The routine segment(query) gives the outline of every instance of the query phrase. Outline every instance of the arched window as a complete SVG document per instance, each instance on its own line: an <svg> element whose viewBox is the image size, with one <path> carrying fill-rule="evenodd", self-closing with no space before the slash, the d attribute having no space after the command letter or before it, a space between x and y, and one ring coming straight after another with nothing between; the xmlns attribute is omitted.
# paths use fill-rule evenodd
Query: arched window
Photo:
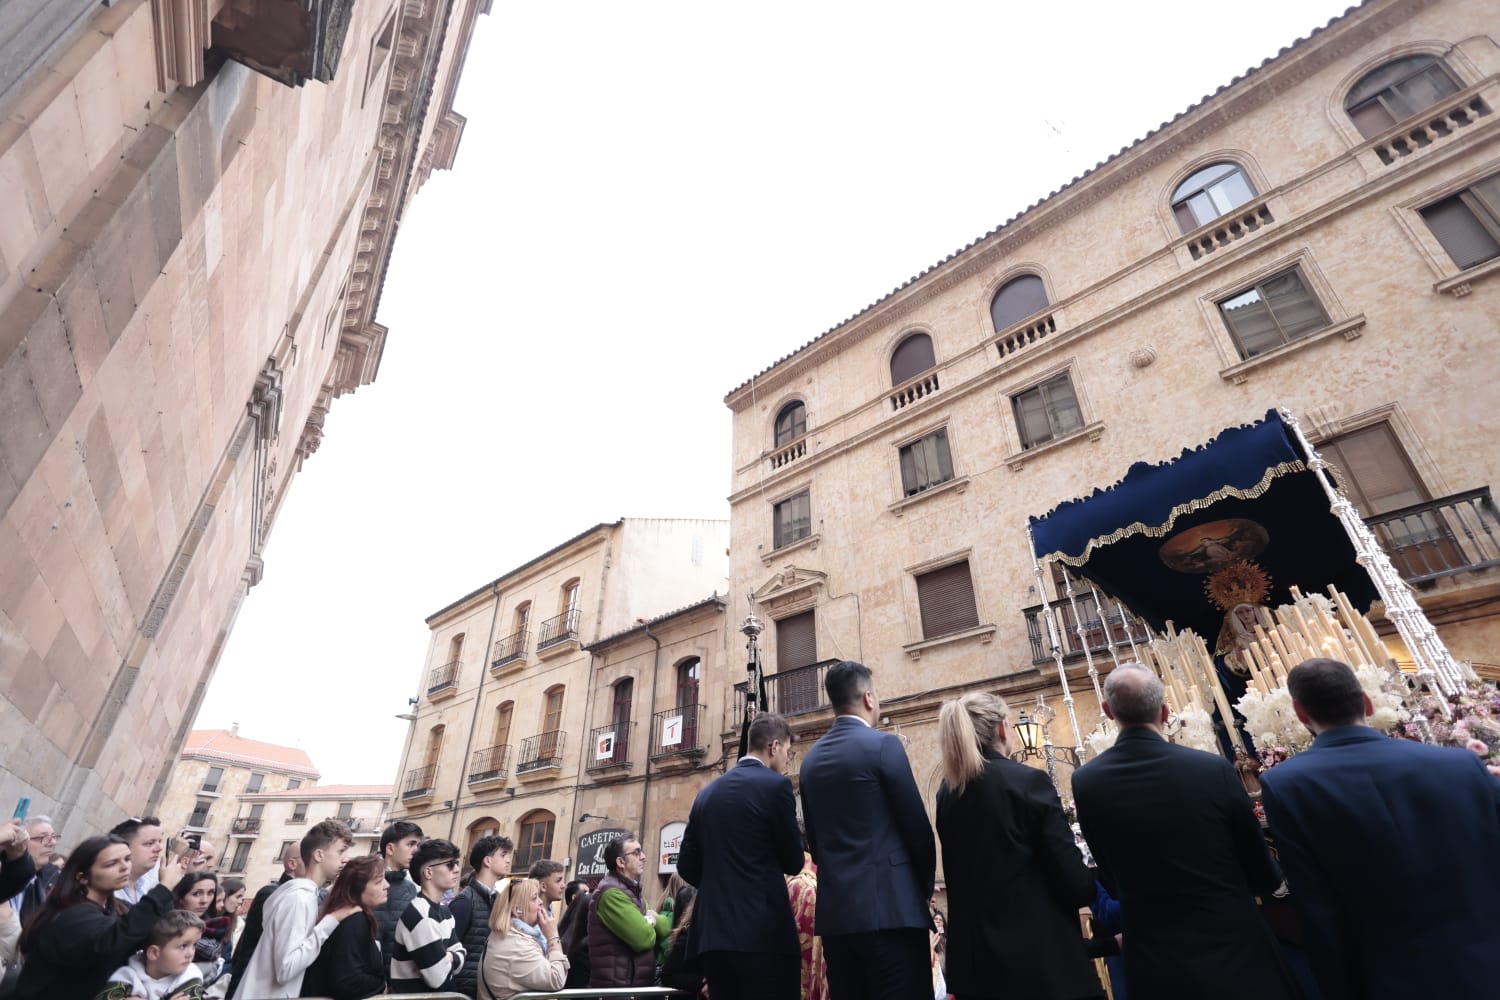
<svg viewBox="0 0 1500 1000"><path fill-rule="evenodd" d="M579 606L581 583L578 579L573 579L564 584L562 588L562 610L569 615L570 619L576 616Z"/></svg>
<svg viewBox="0 0 1500 1000"><path fill-rule="evenodd" d="M543 733L553 733L561 729L563 704L565 692L564 686L559 685L547 690L545 697L543 728Z"/></svg>
<svg viewBox="0 0 1500 1000"><path fill-rule="evenodd" d="M613 698L612 721L616 727L623 727L630 722L633 698L633 678L624 678L613 686Z"/></svg>
<svg viewBox="0 0 1500 1000"><path fill-rule="evenodd" d="M698 701L701 677L701 661L695 657L684 661L677 668L677 684L676 705L679 707L696 706Z"/></svg>
<svg viewBox="0 0 1500 1000"><path fill-rule="evenodd" d="M931 338L926 333L913 333L900 342L891 356L890 365L892 384L899 385L934 367L935 359Z"/></svg>
<svg viewBox="0 0 1500 1000"><path fill-rule="evenodd" d="M1188 233L1221 217L1254 199L1257 191L1241 167L1231 162L1220 162L1205 167L1195 172L1179 185L1172 195L1172 210L1183 233Z"/></svg>
<svg viewBox="0 0 1500 1000"><path fill-rule="evenodd" d="M526 814L521 820L512 867L514 872L525 872L537 861L551 858L556 817L553 813L543 809Z"/></svg>
<svg viewBox="0 0 1500 1000"><path fill-rule="evenodd" d="M491 746L496 747L506 746L510 743L512 728L514 708L514 701L506 701L497 707L495 715Z"/></svg>
<svg viewBox="0 0 1500 1000"><path fill-rule="evenodd" d="M514 613L514 632L518 634L526 632L529 626L531 610L531 605L530 601L526 601L517 606Z"/></svg>
<svg viewBox="0 0 1500 1000"><path fill-rule="evenodd" d="M1363 138L1370 139L1432 107L1462 89L1460 81L1441 59L1430 55L1413 55L1388 62L1365 75L1351 89L1343 106Z"/></svg>
<svg viewBox="0 0 1500 1000"><path fill-rule="evenodd" d="M995 331L1002 331L1047 308L1049 303L1043 282L1037 275L1025 274L1012 279L999 289L992 300L990 308Z"/></svg>
<svg viewBox="0 0 1500 1000"><path fill-rule="evenodd" d="M774 446L778 448L806 434L806 409L801 401L793 401L782 407L775 420Z"/></svg>
<svg viewBox="0 0 1500 1000"><path fill-rule="evenodd" d="M464 851L465 865L467 865L467 857L477 841L483 837L499 835L500 825L498 820L493 817L486 816L473 822L467 827Z"/></svg>
<svg viewBox="0 0 1500 1000"><path fill-rule="evenodd" d="M465 639L465 633L460 633L450 638L450 650L447 663L451 664L461 661L463 647Z"/></svg>

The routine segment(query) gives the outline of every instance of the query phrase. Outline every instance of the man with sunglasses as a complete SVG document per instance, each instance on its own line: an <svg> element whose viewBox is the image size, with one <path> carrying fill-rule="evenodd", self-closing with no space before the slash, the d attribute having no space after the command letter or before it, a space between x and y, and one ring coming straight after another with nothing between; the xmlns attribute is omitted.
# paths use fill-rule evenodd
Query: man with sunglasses
<svg viewBox="0 0 1500 1000"><path fill-rule="evenodd" d="M669 931L668 921L658 921L655 911L648 910L644 902L640 880L645 868L645 852L637 838L628 835L611 840L604 848L603 860L609 872L599 883L590 903L587 931L591 961L589 988L616 988L654 985L656 945Z"/></svg>
<svg viewBox="0 0 1500 1000"><path fill-rule="evenodd" d="M447 839L435 838L423 842L412 856L409 871L420 889L403 912L396 927L389 972L389 989L393 994L446 991L464 963L467 951L459 939L455 917L442 903L444 894L458 885L461 864L459 848Z"/></svg>
<svg viewBox="0 0 1500 1000"><path fill-rule="evenodd" d="M798 874L804 862L792 784L786 775L794 755L792 730L783 716L767 713L756 716L748 731L749 752L732 769L706 786L694 802L680 849L678 873L699 890L690 932L700 954L710 996L717 1000L776 1000L800 995L801 946L784 876Z"/></svg>

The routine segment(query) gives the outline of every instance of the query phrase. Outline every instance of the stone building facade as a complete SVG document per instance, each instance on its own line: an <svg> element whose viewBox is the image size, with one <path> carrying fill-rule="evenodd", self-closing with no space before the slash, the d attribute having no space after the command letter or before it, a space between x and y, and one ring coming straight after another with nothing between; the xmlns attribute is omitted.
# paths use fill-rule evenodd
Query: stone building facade
<svg viewBox="0 0 1500 1000"><path fill-rule="evenodd" d="M237 725L227 730L191 730L171 770L171 775L155 813L169 834L185 831L198 834L218 850L217 870L227 872L227 858L233 851L232 836L243 832L240 828L241 802L245 796L289 791L297 794L314 787L321 776L305 751L241 737Z"/></svg>
<svg viewBox="0 0 1500 1000"><path fill-rule="evenodd" d="M279 879L283 871L282 858L288 845L299 842L310 826L330 818L340 819L351 827L356 842L347 856L378 853L381 833L387 821L392 788L388 785L347 785L332 784L295 789L272 789L256 793L244 792L237 797L237 806L228 840L222 850L218 868L223 878L241 878L251 890Z"/></svg>
<svg viewBox="0 0 1500 1000"><path fill-rule="evenodd" d="M831 659L858 658L874 668L888 724L905 736L925 797L938 786L934 722L940 702L970 689L998 689L1023 708L1043 694L1059 713L1052 741L1074 744L1037 610L1060 597L1054 579L1033 576L1026 519L1118 480L1135 461L1159 462L1280 405L1290 409L1340 470L1456 656L1484 665L1500 660L1499 527L1489 490L1499 472L1500 390L1500 55L1486 11L1458 0L1370 0L1234 81L1071 183L734 389L725 400L733 414L731 619L752 607L769 624L765 640L774 706L795 714L806 740L829 724L820 674ZM1082 658L1085 643L1109 664L1109 643L1125 644L1127 623L1084 605L1084 634L1065 637L1080 729L1099 719Z"/></svg>
<svg viewBox="0 0 1500 1000"><path fill-rule="evenodd" d="M659 709L676 706L675 671L697 656L702 674L722 664L714 628L722 602L704 596L723 592L727 576L728 523L723 521L627 518L595 526L452 603L427 619L432 641L420 678L390 816L419 822L427 836L449 837L462 847L495 830L513 838L518 868L540 858L570 859L586 813L641 827L641 794L611 813L610 785L640 776L642 785L649 762L649 724ZM669 609L687 607L668 623L671 637L650 625L664 652L647 664L639 658L648 620ZM592 750L611 726L610 767L601 767ZM695 705L710 697L711 687L705 684ZM614 713L627 692L623 719Z"/></svg>
<svg viewBox="0 0 1500 1000"><path fill-rule="evenodd" d="M387 332L375 316L397 224L431 170L451 167L464 124L452 101L476 22L489 0L311 0L307 3L33 0L0 9L0 718L0 797L30 796L72 840L163 804L170 761L184 741L244 595L262 576L262 549L292 476L317 449L331 402L375 378Z"/></svg>

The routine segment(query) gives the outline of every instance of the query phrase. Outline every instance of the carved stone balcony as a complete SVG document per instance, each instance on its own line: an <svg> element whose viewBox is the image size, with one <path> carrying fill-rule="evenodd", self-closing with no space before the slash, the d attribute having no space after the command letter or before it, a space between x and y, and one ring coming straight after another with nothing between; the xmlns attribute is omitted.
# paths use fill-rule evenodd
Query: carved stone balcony
<svg viewBox="0 0 1500 1000"><path fill-rule="evenodd" d="M503 786L509 778L512 747L508 745L499 745L476 751L472 755L467 779L470 787L475 790Z"/></svg>
<svg viewBox="0 0 1500 1000"><path fill-rule="evenodd" d="M1419 151L1438 143L1490 114L1491 110L1478 94L1465 93L1425 113L1414 122L1405 123L1375 140L1371 147L1383 164L1390 166Z"/></svg>
<svg viewBox="0 0 1500 1000"><path fill-rule="evenodd" d="M1034 317L1023 325L1008 330L999 335L995 342L1000 359L1004 360L1057 331L1054 314L1048 313L1040 317Z"/></svg>
<svg viewBox="0 0 1500 1000"><path fill-rule="evenodd" d="M1192 260L1199 260L1228 245L1254 233L1275 221L1266 199L1261 199L1239 208L1191 234L1186 244Z"/></svg>
<svg viewBox="0 0 1500 1000"><path fill-rule="evenodd" d="M262 821L260 817L239 817L232 821L231 836L243 836L254 837L259 833Z"/></svg>
<svg viewBox="0 0 1500 1000"><path fill-rule="evenodd" d="M930 370L900 385L889 397L893 411L899 411L938 391L940 387L936 370Z"/></svg>
<svg viewBox="0 0 1500 1000"><path fill-rule="evenodd" d="M770 457L770 463L772 470L778 470L805 455L807 439L803 436L773 451Z"/></svg>

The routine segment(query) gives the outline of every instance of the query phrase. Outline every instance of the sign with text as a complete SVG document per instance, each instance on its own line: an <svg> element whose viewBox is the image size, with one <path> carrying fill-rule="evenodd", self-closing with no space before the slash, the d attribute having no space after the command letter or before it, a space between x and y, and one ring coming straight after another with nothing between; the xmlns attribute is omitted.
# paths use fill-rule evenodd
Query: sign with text
<svg viewBox="0 0 1500 1000"><path fill-rule="evenodd" d="M577 862L575 869L575 878L602 877L610 872L604 862L603 855L606 845L615 838L628 836L629 831L622 829L604 829L584 834L578 839Z"/></svg>
<svg viewBox="0 0 1500 1000"><path fill-rule="evenodd" d="M681 714L663 719L662 723L661 744L662 748L679 746L682 741L684 719Z"/></svg>
<svg viewBox="0 0 1500 1000"><path fill-rule="evenodd" d="M597 760L608 760L614 756L615 748L615 734L612 730L598 735L596 739L595 755Z"/></svg>
<svg viewBox="0 0 1500 1000"><path fill-rule="evenodd" d="M677 872L677 865L682 839L686 829L686 822L676 821L664 825L661 831L658 872L662 874L672 874Z"/></svg>

